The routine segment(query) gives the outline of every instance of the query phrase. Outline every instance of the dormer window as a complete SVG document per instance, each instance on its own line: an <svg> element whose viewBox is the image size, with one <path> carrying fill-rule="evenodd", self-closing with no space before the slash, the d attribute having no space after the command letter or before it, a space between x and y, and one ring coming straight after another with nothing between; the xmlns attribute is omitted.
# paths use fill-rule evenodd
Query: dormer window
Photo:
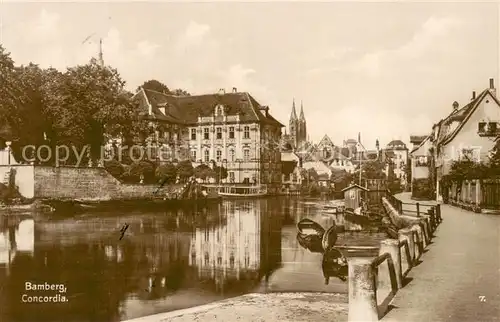
<svg viewBox="0 0 500 322"><path fill-rule="evenodd" d="M223 116L224 114L224 106L220 104L221 105L217 105L215 109L215 115L218 116Z"/></svg>

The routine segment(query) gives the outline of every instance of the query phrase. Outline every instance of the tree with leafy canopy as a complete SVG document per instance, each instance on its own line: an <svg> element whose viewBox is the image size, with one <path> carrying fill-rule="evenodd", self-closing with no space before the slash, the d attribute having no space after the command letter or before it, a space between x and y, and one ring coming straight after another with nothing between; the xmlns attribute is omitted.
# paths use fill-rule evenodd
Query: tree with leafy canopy
<svg viewBox="0 0 500 322"><path fill-rule="evenodd" d="M183 160L178 163L176 169L177 167L177 174L182 181L184 181L188 178L192 176L193 176L194 172L193 165L192 167L192 162L189 160Z"/></svg>
<svg viewBox="0 0 500 322"><path fill-rule="evenodd" d="M204 181L208 178L213 178L215 177L215 173L212 168L205 164L201 164L194 168L194 176Z"/></svg>
<svg viewBox="0 0 500 322"><path fill-rule="evenodd" d="M21 160L22 155L21 151L23 146L30 145L39 145L44 144L44 137L43 133L50 133L51 120L47 118L43 100L43 84L52 80L51 76L55 75L53 69L43 70L36 65L31 63L26 66L15 67L14 62L4 48L0 44L0 82L3 86L0 86L0 126L10 128L13 152L16 160Z"/></svg>
<svg viewBox="0 0 500 322"><path fill-rule="evenodd" d="M171 94L171 92L169 88L163 83L157 80L153 79L146 81L136 89L139 91L141 87L145 89L167 94Z"/></svg>
<svg viewBox="0 0 500 322"><path fill-rule="evenodd" d="M385 179L386 177L385 171L386 167L385 163L377 160L374 160L370 161L362 162L361 167L362 175L362 179ZM360 169L359 168L355 171L354 176L354 178L358 178Z"/></svg>
<svg viewBox="0 0 500 322"><path fill-rule="evenodd" d="M489 158L489 165L491 172L492 175L500 175L500 136L496 138L496 140L495 145L491 151Z"/></svg>
<svg viewBox="0 0 500 322"><path fill-rule="evenodd" d="M47 85L45 100L48 113L53 122L52 126L56 136L56 140L58 144L74 145L81 148L89 145L91 158L95 160L100 156L102 146L108 138L125 136L129 138L134 137L146 137L145 133L152 131L135 105L131 102L129 93L124 90L125 83L121 78L117 70L110 67L103 67L94 58L87 64L69 68L63 75Z"/></svg>
<svg viewBox="0 0 500 322"><path fill-rule="evenodd" d="M307 173L310 180L317 181L319 178L319 176L317 172L314 168L311 168L307 170Z"/></svg>
<svg viewBox="0 0 500 322"><path fill-rule="evenodd" d="M177 174L177 170L176 166L172 163L171 162L167 162L167 163L160 165L156 170L156 177L160 182L171 183L175 182L175 181Z"/></svg>
<svg viewBox="0 0 500 322"><path fill-rule="evenodd" d="M349 184L352 180L352 174L351 174L344 170L336 169L332 169L332 173L330 177L331 182L334 183L336 192L337 191L339 191L348 186Z"/></svg>
<svg viewBox="0 0 500 322"><path fill-rule="evenodd" d="M215 173L215 178L218 184L221 180L222 180L226 179L228 175L228 172L226 168L222 166L220 166L214 165L213 169L214 175Z"/></svg>
<svg viewBox="0 0 500 322"><path fill-rule="evenodd" d="M172 91L171 92L172 95L181 96L191 96L191 94L186 91L182 89L176 89Z"/></svg>

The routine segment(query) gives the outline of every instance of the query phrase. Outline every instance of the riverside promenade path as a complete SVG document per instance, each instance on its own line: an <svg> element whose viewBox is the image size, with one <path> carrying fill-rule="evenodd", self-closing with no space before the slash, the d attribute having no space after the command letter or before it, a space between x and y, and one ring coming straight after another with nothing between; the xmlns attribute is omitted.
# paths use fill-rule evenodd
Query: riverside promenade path
<svg viewBox="0 0 500 322"><path fill-rule="evenodd" d="M441 212L443 221L435 232L433 243L428 246L428 250L421 258L422 262L411 270L408 277L412 280L398 292L392 302L392 309L383 317L381 321L434 321L483 322L500 321L500 215L478 214L447 205L441 204ZM407 193L396 195L401 201L407 203L413 202ZM420 202L424 204L432 202Z"/></svg>

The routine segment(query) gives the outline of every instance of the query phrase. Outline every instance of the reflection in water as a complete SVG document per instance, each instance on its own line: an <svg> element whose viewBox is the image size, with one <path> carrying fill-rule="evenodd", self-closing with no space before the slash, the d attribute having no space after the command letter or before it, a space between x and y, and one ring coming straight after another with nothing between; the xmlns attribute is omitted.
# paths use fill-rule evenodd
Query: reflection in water
<svg viewBox="0 0 500 322"><path fill-rule="evenodd" d="M191 241L190 254L190 265L197 268L200 279L212 281L217 291L224 292L226 284L233 282L251 281L255 285L262 276L267 276L280 265L281 257L281 232L278 224L279 216L275 217L268 213L265 200L253 200L251 201L224 201L221 208L227 220L226 224L207 229L197 228ZM242 283L239 285L247 287L248 283ZM232 287L231 291L237 291ZM233 283L233 287L238 285Z"/></svg>
<svg viewBox="0 0 500 322"><path fill-rule="evenodd" d="M116 321L205 304L239 294L262 291L345 291L336 284L325 285L321 271L321 254L311 253L298 245L296 238L296 223L306 217L311 218L327 228L337 221L335 216L322 216L315 200L304 201L297 198L275 198L259 200L229 200L217 205L198 208L194 206L178 210L153 213L132 213L86 214L62 219L56 219L39 214L37 220L0 215L0 321ZM25 282L64 284L67 290L68 303L22 303L21 296L26 293ZM359 235L339 234L337 244L350 243L370 245L381 239L376 235ZM53 296L50 291L39 291L39 295ZM128 224L121 239L121 228Z"/></svg>

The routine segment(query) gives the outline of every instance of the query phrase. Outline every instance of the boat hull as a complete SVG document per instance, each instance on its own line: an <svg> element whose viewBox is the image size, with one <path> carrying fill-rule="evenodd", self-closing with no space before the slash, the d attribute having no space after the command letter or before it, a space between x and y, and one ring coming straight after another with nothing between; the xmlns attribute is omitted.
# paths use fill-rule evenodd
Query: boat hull
<svg viewBox="0 0 500 322"><path fill-rule="evenodd" d="M325 232L324 228L319 224L307 218L303 219L297 223L297 229L298 231L297 236L297 240L302 247L314 253L323 253L322 239ZM312 233L306 233L305 231L306 229L314 231Z"/></svg>
<svg viewBox="0 0 500 322"><path fill-rule="evenodd" d="M304 248L314 253L322 253L326 250L334 246L337 240L337 227L335 224L325 231L323 227L319 224L307 218L300 221L297 225L297 239L300 245ZM305 230L307 229L312 230L314 233L306 233Z"/></svg>
<svg viewBox="0 0 500 322"><path fill-rule="evenodd" d="M255 194L239 194L223 193L219 193L219 197L220 196L224 198L259 198L263 197L267 195L267 193Z"/></svg>
<svg viewBox="0 0 500 322"><path fill-rule="evenodd" d="M325 280L325 284L328 285L331 277L336 277L345 282L347 280L348 272L348 266L346 258L341 251L337 249L332 247L326 251L323 255L322 264L322 269Z"/></svg>

